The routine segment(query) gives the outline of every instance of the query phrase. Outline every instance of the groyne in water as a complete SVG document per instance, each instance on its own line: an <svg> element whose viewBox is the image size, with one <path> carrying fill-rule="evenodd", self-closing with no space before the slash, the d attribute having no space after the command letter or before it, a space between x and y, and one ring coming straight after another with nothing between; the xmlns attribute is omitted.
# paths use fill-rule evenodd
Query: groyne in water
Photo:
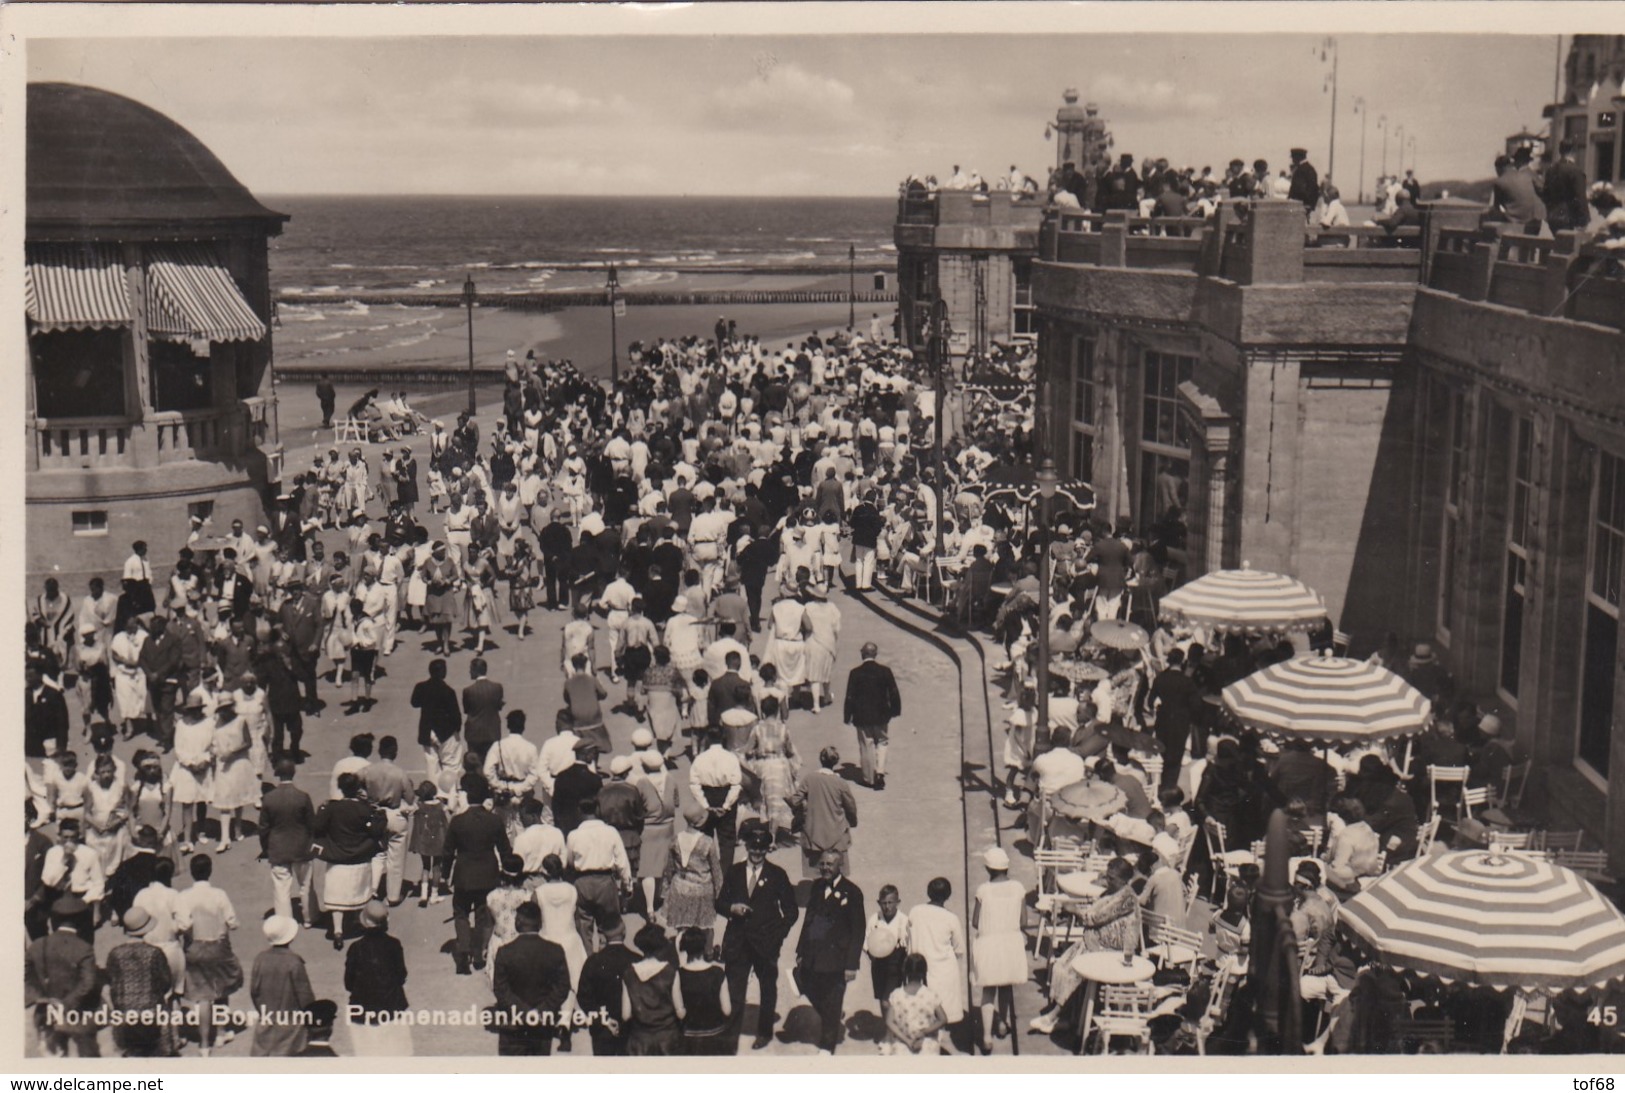
<svg viewBox="0 0 1625 1093"><path fill-rule="evenodd" d="M628 307L701 305L720 306L799 304L841 304L851 300L856 304L897 303L896 291L860 291L853 294L837 290L743 289L669 292L635 290L620 292L619 297ZM278 303L305 305L356 303L368 305L399 305L440 308L463 308L462 294L374 291L328 292L307 292L288 290L277 293ZM608 307L609 299L602 289L528 293L487 294L477 298L477 306L527 312L547 312L579 307Z"/></svg>

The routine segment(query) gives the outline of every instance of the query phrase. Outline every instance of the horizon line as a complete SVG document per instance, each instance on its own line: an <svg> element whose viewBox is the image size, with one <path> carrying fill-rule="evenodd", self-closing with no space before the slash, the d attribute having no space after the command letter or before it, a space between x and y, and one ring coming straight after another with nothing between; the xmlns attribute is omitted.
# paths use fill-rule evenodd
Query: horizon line
<svg viewBox="0 0 1625 1093"><path fill-rule="evenodd" d="M268 199L284 198L405 197L438 198L639 198L653 200L688 199L739 199L785 201L829 199L843 200L893 198L896 193L826 194L707 194L685 193L668 194L630 193L517 193L476 192L472 193L377 191L301 192L260 189L253 191L257 196Z"/></svg>

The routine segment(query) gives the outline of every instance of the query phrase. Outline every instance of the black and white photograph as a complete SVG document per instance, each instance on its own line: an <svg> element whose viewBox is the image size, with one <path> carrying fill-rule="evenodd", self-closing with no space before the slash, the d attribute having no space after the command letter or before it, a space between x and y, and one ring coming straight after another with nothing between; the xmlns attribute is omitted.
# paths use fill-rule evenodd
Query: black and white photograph
<svg viewBox="0 0 1625 1093"><path fill-rule="evenodd" d="M433 1074L469 1066L624 1074L646 1057L725 1075L828 1065L893 1073L1357 1068L1581 1071L1575 1057L1625 1054L1625 37L1618 6L1450 4L714 4L624 6L19 5L0 13L5 306L22 312L5 359L5 595L22 608L22 834L9 1067L58 1075L125 1059L183 1074L269 1073L285 1059Z"/></svg>

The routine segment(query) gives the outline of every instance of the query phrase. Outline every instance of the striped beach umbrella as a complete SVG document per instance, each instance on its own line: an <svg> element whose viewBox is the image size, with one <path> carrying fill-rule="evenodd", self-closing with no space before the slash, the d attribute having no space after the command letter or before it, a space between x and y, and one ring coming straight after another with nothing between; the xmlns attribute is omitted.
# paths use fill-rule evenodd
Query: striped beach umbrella
<svg viewBox="0 0 1625 1093"><path fill-rule="evenodd" d="M1387 966L1443 979L1505 989L1556 991L1593 989L1625 977L1625 917L1587 881L1566 867L1529 856L1469 850L1427 856L1405 864L1340 907L1340 920L1361 947Z"/></svg>
<svg viewBox="0 0 1625 1093"><path fill-rule="evenodd" d="M1159 617L1170 625L1250 634L1289 631L1313 631L1322 625L1327 615L1326 605L1318 594L1298 580L1284 575L1246 569L1220 570L1202 576L1161 598Z"/></svg>
<svg viewBox="0 0 1625 1093"><path fill-rule="evenodd" d="M1327 746L1368 743L1415 734L1425 730L1432 712L1430 701L1398 675L1378 665L1342 657L1318 656L1293 659L1264 668L1223 689L1220 698L1225 709L1241 723L1259 732Z"/></svg>

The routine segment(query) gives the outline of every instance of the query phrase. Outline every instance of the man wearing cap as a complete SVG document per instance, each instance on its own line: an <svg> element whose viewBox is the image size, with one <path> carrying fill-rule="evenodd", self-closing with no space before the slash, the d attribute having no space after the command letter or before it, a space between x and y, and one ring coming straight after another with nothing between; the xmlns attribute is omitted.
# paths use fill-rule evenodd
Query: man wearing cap
<svg viewBox="0 0 1625 1093"><path fill-rule="evenodd" d="M169 1027L158 1023L158 1016L175 984L172 970L166 955L157 947L146 940L155 927L155 918L145 908L133 907L123 913L122 924L126 940L109 951L106 963L109 1007L115 1013L123 1015L123 1020L113 1028L113 1042L123 1057L167 1057L177 1054L173 1035Z"/></svg>
<svg viewBox="0 0 1625 1093"><path fill-rule="evenodd" d="M635 878L639 873L643 823L647 816L647 808L642 791L628 779L637 765L630 755L617 755L609 763L610 779L601 788L598 794L598 814L600 819L615 829L622 840L631 873Z"/></svg>
<svg viewBox="0 0 1625 1093"><path fill-rule="evenodd" d="M314 856L315 807L309 795L293 783L297 768L293 759L285 756L275 762L276 786L265 793L261 803L258 830L261 853L270 866L274 912L290 918L301 916L306 926L312 925L315 908L310 897L311 866Z"/></svg>
<svg viewBox="0 0 1625 1093"><path fill-rule="evenodd" d="M751 973L756 974L760 996L756 1036L751 1047L758 1050L770 1045L775 1024L780 952L784 941L799 917L794 886L783 869L766 859L774 838L765 826L753 822L743 832L747 860L725 867L723 886L715 901L716 912L727 919L721 948L732 1006L732 1027L736 1034L743 1028L746 993Z"/></svg>
<svg viewBox="0 0 1625 1093"><path fill-rule="evenodd" d="M100 978L92 945L75 928L90 911L84 901L71 893L58 898L51 906L52 931L28 945L25 955L25 1005L34 1007L34 1022L46 1055L66 1057L71 1044L81 1058L98 1058L97 1026L90 1016L101 1008ZM58 1005L79 1019L66 1018L59 1024L51 1022L48 1011Z"/></svg>
<svg viewBox="0 0 1625 1093"><path fill-rule="evenodd" d="M324 376L316 383L315 392L322 414L321 428L326 429L332 427L332 420L336 405L336 390L330 378Z"/></svg>
<svg viewBox="0 0 1625 1093"><path fill-rule="evenodd" d="M318 698L317 661L323 627L320 598L303 580L296 578L289 583L289 596L277 613L277 625L288 640L293 663L304 691L306 715L318 716L321 706Z"/></svg>
<svg viewBox="0 0 1625 1093"><path fill-rule="evenodd" d="M799 984L819 1016L818 1054L833 1054L844 1032L842 1013L846 986L856 978L861 956L866 925L862 891L845 876L845 852L828 848L818 859L819 878L812 886L795 958Z"/></svg>
<svg viewBox="0 0 1625 1093"><path fill-rule="evenodd" d="M1449 699L1452 686L1449 674L1439 662L1431 644L1425 641L1416 645L1405 667L1399 674L1426 697L1437 706Z"/></svg>
<svg viewBox="0 0 1625 1093"><path fill-rule="evenodd" d="M878 661L878 646L867 641L860 650L861 663L849 672L844 703L843 723L854 726L858 737L862 783L877 790L885 790L889 722L902 714L900 694L892 669Z"/></svg>
<svg viewBox="0 0 1625 1093"><path fill-rule="evenodd" d="M1307 213L1313 210L1319 199L1320 192L1318 172L1308 161L1306 149L1294 148L1289 151L1292 165L1288 198L1303 204Z"/></svg>

